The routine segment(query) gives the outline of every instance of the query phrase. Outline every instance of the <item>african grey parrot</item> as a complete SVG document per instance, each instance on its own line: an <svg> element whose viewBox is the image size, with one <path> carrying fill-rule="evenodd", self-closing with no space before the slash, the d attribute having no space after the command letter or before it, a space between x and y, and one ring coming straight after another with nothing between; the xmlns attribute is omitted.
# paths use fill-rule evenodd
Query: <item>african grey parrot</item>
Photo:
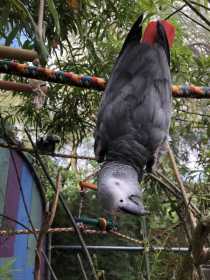
<svg viewBox="0 0 210 280"><path fill-rule="evenodd" d="M95 143L94 148L96 157L99 162L104 162L98 174L98 179L97 183L99 200L103 208L112 214L123 211L129 213L139 215L145 215L145 210L142 201L142 193L139 187L139 183L145 170L150 171L159 154L160 149L167 140L169 130L171 111L171 80L169 67L170 59L170 48L174 40L175 30L174 26L169 22L165 20L150 22L146 28L142 39L141 40L142 26L142 16L140 16L134 24L127 37L115 64L110 78L102 98L101 106L98 113L95 134Z"/></svg>

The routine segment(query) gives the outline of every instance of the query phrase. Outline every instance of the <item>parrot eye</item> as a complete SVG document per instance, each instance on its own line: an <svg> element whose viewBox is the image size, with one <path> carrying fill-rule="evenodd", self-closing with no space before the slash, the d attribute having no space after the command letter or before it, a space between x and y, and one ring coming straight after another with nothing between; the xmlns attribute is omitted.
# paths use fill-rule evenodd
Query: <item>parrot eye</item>
<svg viewBox="0 0 210 280"><path fill-rule="evenodd" d="M122 204L123 200L123 199L121 199L120 201Z"/></svg>

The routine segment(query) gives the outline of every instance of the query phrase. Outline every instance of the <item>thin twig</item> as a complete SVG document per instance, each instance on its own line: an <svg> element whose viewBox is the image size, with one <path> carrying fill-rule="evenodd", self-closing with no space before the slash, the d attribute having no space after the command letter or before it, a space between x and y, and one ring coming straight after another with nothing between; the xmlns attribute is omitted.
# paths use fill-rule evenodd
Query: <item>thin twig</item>
<svg viewBox="0 0 210 280"><path fill-rule="evenodd" d="M185 4L183 5L179 8L178 8L173 12L166 17L165 20L167 20L180 11L187 5Z"/></svg>
<svg viewBox="0 0 210 280"><path fill-rule="evenodd" d="M174 196L175 196L177 200L180 200L180 196L179 193L178 193L166 183L156 176L155 174L151 173L150 176L152 178L159 183L170 193Z"/></svg>
<svg viewBox="0 0 210 280"><path fill-rule="evenodd" d="M44 155L54 157L68 158L72 158L86 160L96 160L95 157L88 156L82 155L69 154L55 153L44 153L40 151L37 150L35 146L34 145L34 149L23 147L18 145L14 145L10 144L0 143L0 147L8 149L10 149L18 151L27 152L33 154L39 153L40 155Z"/></svg>
<svg viewBox="0 0 210 280"><path fill-rule="evenodd" d="M196 5L205 9L209 11L210 11L210 8L200 3L198 3L194 1L189 1L193 4Z"/></svg>
<svg viewBox="0 0 210 280"><path fill-rule="evenodd" d="M55 215L58 203L58 200L61 189L61 176L59 171L57 176L56 183L56 190L57 190L54 196L54 199L52 204L52 208L50 212L51 213L46 213L46 216L44 220L43 221L41 229L38 236L37 245L37 250L38 254L36 255L35 262L35 280L40 280L41 278L41 261L39 257L41 253L42 248L44 239L47 233L53 222Z"/></svg>
<svg viewBox="0 0 210 280"><path fill-rule="evenodd" d="M84 280L88 280L88 278L83 264L80 254L77 254L77 258L81 269L82 275L84 279Z"/></svg>
<svg viewBox="0 0 210 280"><path fill-rule="evenodd" d="M195 23L209 32L210 32L210 29L198 21L194 19L182 11L178 11L185 16L187 18L191 20L191 21Z"/></svg>
<svg viewBox="0 0 210 280"><path fill-rule="evenodd" d="M173 189L178 193L176 194L180 194L181 197L182 195L182 194L179 188L170 181L163 173L156 171L156 175L157 173L158 175L159 176ZM189 207L190 206L195 216L199 216L200 218L201 214L197 207L190 201Z"/></svg>
<svg viewBox="0 0 210 280"><path fill-rule="evenodd" d="M180 187L185 205L186 209L188 212L189 217L192 228L193 229L194 229L196 225L196 221L194 216L189 206L190 204L189 199L188 199L186 191L183 183L177 166L174 155L171 149L169 144L167 144L167 148L169 156L175 176Z"/></svg>
<svg viewBox="0 0 210 280"><path fill-rule="evenodd" d="M183 112L187 114L191 114L205 117L210 118L210 115L206 114L203 114L195 112L188 111L180 109L177 109L178 112Z"/></svg>
<svg viewBox="0 0 210 280"><path fill-rule="evenodd" d="M186 5L190 7L192 11L198 15L198 17L200 17L209 27L210 25L210 21L199 12L188 0L183 0L186 4Z"/></svg>

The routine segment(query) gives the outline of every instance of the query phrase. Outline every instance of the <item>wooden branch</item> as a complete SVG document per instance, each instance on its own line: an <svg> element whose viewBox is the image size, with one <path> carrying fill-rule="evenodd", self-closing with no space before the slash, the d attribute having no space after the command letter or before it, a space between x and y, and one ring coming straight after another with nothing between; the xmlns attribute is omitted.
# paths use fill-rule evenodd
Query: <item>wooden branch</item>
<svg viewBox="0 0 210 280"><path fill-rule="evenodd" d="M13 82L10 81L0 80L0 89L12 91L23 92L31 92L29 93L33 92L33 89L31 85L29 84Z"/></svg>
<svg viewBox="0 0 210 280"><path fill-rule="evenodd" d="M82 258L81 258L80 254L77 254L77 257L80 267L83 277L84 280L88 280L87 274L85 268L83 264Z"/></svg>
<svg viewBox="0 0 210 280"><path fill-rule="evenodd" d="M85 181L80 181L79 184L81 189L85 189L83 188L87 189L88 187L88 189L97 190L97 186L95 184Z"/></svg>
<svg viewBox="0 0 210 280"><path fill-rule="evenodd" d="M43 38L43 26L44 12L44 8L45 0L39 0L39 6L38 17L37 30L39 34L40 38Z"/></svg>
<svg viewBox="0 0 210 280"><path fill-rule="evenodd" d="M205 247L205 243L207 243L207 237L210 232L210 216L204 216L206 217L202 217L198 223L194 231L192 238L192 251L194 259L196 266L206 263L210 258L207 247L206 249Z"/></svg>
<svg viewBox="0 0 210 280"><path fill-rule="evenodd" d="M43 221L41 229L38 236L37 245L37 253L35 259L35 280L41 280L41 260L40 258L44 239L53 222L55 215L58 203L60 191L61 191L61 175L59 171L56 180L56 192L53 201L51 211L47 213Z"/></svg>
<svg viewBox="0 0 210 280"><path fill-rule="evenodd" d="M38 53L36 51L32 50L18 48L14 48L6 46L0 46L0 58L6 59L4 58L12 59L16 59L22 61L32 61L37 58L38 58Z"/></svg>
<svg viewBox="0 0 210 280"><path fill-rule="evenodd" d="M193 233L191 241L192 257L190 257L186 256L182 261L178 270L178 273L176 279L178 280L199 279L203 279L201 275L200 265L202 264L206 264L210 259L210 249L204 245L208 243L207 237L210 232L210 216L206 216L201 219L198 223Z"/></svg>

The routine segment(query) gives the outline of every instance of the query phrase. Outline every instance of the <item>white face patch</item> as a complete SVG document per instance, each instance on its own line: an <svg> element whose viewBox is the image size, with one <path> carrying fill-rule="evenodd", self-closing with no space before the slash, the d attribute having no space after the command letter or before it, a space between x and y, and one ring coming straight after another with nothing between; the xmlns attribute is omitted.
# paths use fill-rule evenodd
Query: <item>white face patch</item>
<svg viewBox="0 0 210 280"><path fill-rule="evenodd" d="M132 167L128 166L124 166L120 165L120 166L115 163L114 165L106 166L100 171L98 178L98 197L100 204L104 210L112 214L123 212L134 214L136 215L141 212L143 208L138 202L141 198L141 194L140 187L138 181L138 177L136 171Z"/></svg>

